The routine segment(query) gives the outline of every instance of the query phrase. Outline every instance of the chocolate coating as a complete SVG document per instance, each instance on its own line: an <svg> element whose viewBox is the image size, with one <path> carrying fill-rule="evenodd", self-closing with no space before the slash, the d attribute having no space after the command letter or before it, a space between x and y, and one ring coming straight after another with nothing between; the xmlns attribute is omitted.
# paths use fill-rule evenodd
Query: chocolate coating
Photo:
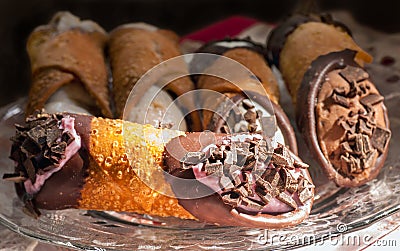
<svg viewBox="0 0 400 251"><path fill-rule="evenodd" d="M87 176L87 169L89 160L89 156L87 151L89 144L89 137L91 116L72 114L67 114L70 116L75 118L75 129L80 136L82 141L82 147L59 171L55 173L48 179L46 181L38 193L34 195L33 202L36 207L51 210L56 210L70 208L77 208L79 200L81 196L80 192ZM18 196L24 201L27 195L23 183L17 183L16 188Z"/></svg>
<svg viewBox="0 0 400 251"><path fill-rule="evenodd" d="M362 185L376 177L383 165L388 153L388 148L378 157L375 166L371 168L369 175L367 177L350 179L339 174L325 156L321 150L318 139L316 127L316 116L315 109L319 93L321 86L325 81L326 74L333 70L346 68L345 66L361 67L353 60L357 52L348 49L338 52L333 52L327 55L321 56L314 60L310 68L305 74L297 96L298 100L296 110L296 117L298 126L311 152L326 173L329 179L333 180L339 186L353 187ZM385 105L381 103L384 114L386 128L389 129L389 121Z"/></svg>
<svg viewBox="0 0 400 251"><path fill-rule="evenodd" d="M293 211L276 215L268 214L251 214L240 212L223 202L220 195L219 195L203 184L197 181L193 181L193 185L184 187L178 182L171 182L172 189L177 196L181 195L186 196L189 194L198 198L192 199L179 199L180 204L193 215L201 221L212 223L223 226L265 227L268 228L281 228L296 225L305 219L309 214L311 210L313 199L310 199ZM211 143L218 144L228 136L223 134L213 134L213 137L207 137L200 144L198 139L201 134L195 133L189 133L186 135L172 140L167 144L165 154L165 165L170 174L181 178L190 179L194 179L194 175L192 171L188 169L185 170L181 168L180 159L184 156L186 151L193 152L201 150L201 147ZM306 179L311 180L310 176L307 169L301 169L302 174ZM204 197L195 195L200 195L207 193L212 194ZM292 157L298 160L300 159L292 154ZM168 149L174 150L172 154Z"/></svg>
<svg viewBox="0 0 400 251"><path fill-rule="evenodd" d="M262 55L265 55L265 50L263 46L252 41L253 40L247 39L227 38L227 39L215 41L211 41L205 44L198 49L195 53L209 53L213 54L222 55L226 52L232 49L243 48L251 50L256 52ZM206 68L210 66L216 58L210 58L210 61L206 62L202 56L200 63L196 58L191 62L190 67L190 72L203 72ZM197 82L199 75L192 75L193 81ZM234 44L239 44L232 47L226 45L230 44Z"/></svg>
<svg viewBox="0 0 400 251"><path fill-rule="evenodd" d="M313 15L294 14L285 20L270 33L267 38L267 48L266 59L270 65L274 65L279 69L279 61L280 53L284 46L287 38L294 30L302 24L309 22L322 22L333 25L340 28L350 35L351 35L351 31L347 26L342 23L332 19L332 18L329 14Z"/></svg>

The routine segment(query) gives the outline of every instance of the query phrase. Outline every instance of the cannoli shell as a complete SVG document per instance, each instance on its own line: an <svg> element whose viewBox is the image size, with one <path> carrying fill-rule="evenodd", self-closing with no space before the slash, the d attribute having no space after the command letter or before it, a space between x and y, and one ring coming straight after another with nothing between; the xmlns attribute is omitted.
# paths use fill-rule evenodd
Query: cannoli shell
<svg viewBox="0 0 400 251"><path fill-rule="evenodd" d="M116 107L117 117L122 118L126 102L132 89L138 80L149 70L160 63L171 58L176 57L181 55L178 45L178 37L174 32L160 29L151 30L138 28L127 25L115 28L111 33L109 48L113 78L113 90ZM165 88L175 96L179 96L194 90L194 86L189 77L182 77L169 83ZM190 94L182 98L181 107L190 111L195 111L194 98L189 98ZM200 121L197 112L190 113L190 123L192 130L200 130ZM186 66L182 60L182 69L184 70ZM136 96L141 97L141 93L136 93ZM145 91L145 89L140 90Z"/></svg>
<svg viewBox="0 0 400 251"><path fill-rule="evenodd" d="M107 41L107 35L97 24L91 23L95 28L91 30L85 30L81 27L72 26L66 29L57 27L60 21L64 15L68 19L70 14L58 13L48 25L38 27L30 34L27 44L27 49L31 63L32 83L29 95L27 110L27 115L32 114L34 110L43 108L47 100L62 86L75 81L80 82L94 99L101 110L102 115L108 117L112 117L110 105L110 97L108 87L108 78L103 49Z"/></svg>
<svg viewBox="0 0 400 251"><path fill-rule="evenodd" d="M321 22L314 21L301 24L291 33L287 37L279 57L279 68L282 74L284 80L292 97L293 102L296 103L298 90L305 73L310 66L312 61L316 59L318 56L327 54L331 52L340 51L345 49L349 49L357 51L357 54L355 58L356 62L362 66L364 63L368 63L372 61L372 57L358 46L349 34L339 27Z"/></svg>

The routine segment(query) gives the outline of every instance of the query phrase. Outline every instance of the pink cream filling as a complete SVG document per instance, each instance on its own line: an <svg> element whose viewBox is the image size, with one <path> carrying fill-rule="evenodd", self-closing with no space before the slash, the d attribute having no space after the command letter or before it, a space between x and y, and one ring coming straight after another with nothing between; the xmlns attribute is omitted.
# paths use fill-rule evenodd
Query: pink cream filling
<svg viewBox="0 0 400 251"><path fill-rule="evenodd" d="M214 191L221 195L223 192L219 184L219 177L215 175L207 175L206 171L203 171L203 163L201 163L196 165L192 168L195 176L198 181L207 186ZM293 210L293 208L276 198L272 198L269 202L262 210L261 213L284 213L289 212ZM243 142L246 138L253 139L252 135L238 135L233 138L232 137L232 141L238 141ZM296 168L292 170L288 170L291 174L293 178L298 179L301 174L300 168ZM254 184L252 188L254 195L247 197L260 202L262 202L261 198L255 193L255 182L251 182ZM237 208L250 212L259 212L253 209L246 206L241 205ZM209 145L204 148L202 152L205 152L208 157L211 149L216 145ZM261 166L257 166L258 170L262 170L268 168L275 168L273 167L268 167L262 162ZM296 191L291 197L299 204L299 200ZM245 181L240 171L237 171L242 182ZM251 176L250 177L255 180L254 174L250 172Z"/></svg>
<svg viewBox="0 0 400 251"><path fill-rule="evenodd" d="M64 154L64 158L60 160L56 167L48 171L43 174L37 174L36 177L35 184L28 178L24 183L25 189L27 193L32 194L39 192L41 188L44 184L47 179L54 173L59 171L72 156L76 154L81 147L81 138L77 133L74 127L75 118L69 117L64 117L61 122L60 129L62 129L64 133L69 132L74 137L74 141L67 146Z"/></svg>

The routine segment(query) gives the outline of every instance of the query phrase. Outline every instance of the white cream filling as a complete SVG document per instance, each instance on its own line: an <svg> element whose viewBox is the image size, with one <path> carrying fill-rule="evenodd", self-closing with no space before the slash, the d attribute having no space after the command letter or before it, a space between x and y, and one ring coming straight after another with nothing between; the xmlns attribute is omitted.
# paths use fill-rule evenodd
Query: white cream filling
<svg viewBox="0 0 400 251"><path fill-rule="evenodd" d="M46 112L51 113L69 112L74 113L79 113L83 114L92 115L95 110L98 110L97 105L93 98L86 91L81 83L76 82L72 82L59 88L49 99L45 105Z"/></svg>
<svg viewBox="0 0 400 251"><path fill-rule="evenodd" d="M124 111L128 111L128 113L124 115L124 119L129 121L134 122L141 124L149 124L157 128L161 125L166 124L172 124L171 129L183 131L187 131L187 124L185 120L182 112L178 106L174 102L170 95L165 91L156 86L151 86L144 94L138 103L133 107L126 107Z"/></svg>

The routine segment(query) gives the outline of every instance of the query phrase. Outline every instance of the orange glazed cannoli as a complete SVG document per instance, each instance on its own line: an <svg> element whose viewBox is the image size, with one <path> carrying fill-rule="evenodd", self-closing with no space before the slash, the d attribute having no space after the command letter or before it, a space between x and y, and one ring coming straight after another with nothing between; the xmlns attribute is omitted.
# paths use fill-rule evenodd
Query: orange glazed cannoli
<svg viewBox="0 0 400 251"><path fill-rule="evenodd" d="M194 219L216 225L279 228L296 225L306 218L310 211L313 200L314 188L306 166L283 145L276 145L271 152L267 151L267 139L257 134L242 133L233 135L209 133L188 133L129 122L68 113L49 114L43 113L36 113L28 117L24 125L18 125L16 134L12 139L11 158L16 162L15 173L4 175L3 179L15 181L18 195L24 202L27 210L37 216L41 213L39 209L55 210L70 208L122 211L161 216L172 216L184 219ZM163 195L158 191L163 191L171 195ZM149 181L157 186L149 187Z"/></svg>

